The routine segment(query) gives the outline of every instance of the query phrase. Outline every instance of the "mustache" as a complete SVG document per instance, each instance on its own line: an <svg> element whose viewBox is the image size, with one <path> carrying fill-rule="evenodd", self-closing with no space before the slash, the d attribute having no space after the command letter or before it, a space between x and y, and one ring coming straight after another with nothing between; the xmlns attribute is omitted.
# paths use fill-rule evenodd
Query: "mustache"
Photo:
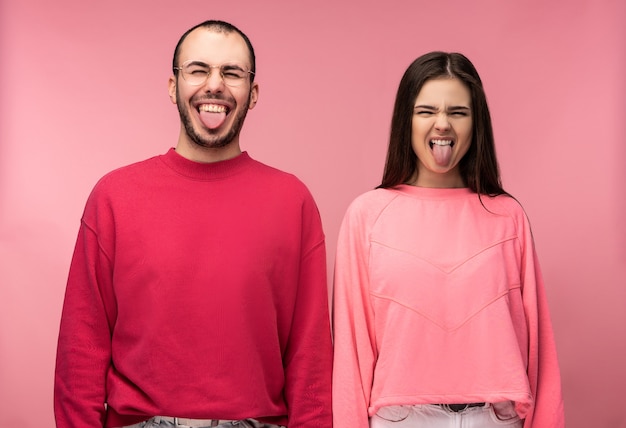
<svg viewBox="0 0 626 428"><path fill-rule="evenodd" d="M191 100L192 103L194 103L206 101L218 100L227 102L232 104L236 104L236 102L234 98L218 94L205 94L200 96L194 97Z"/></svg>

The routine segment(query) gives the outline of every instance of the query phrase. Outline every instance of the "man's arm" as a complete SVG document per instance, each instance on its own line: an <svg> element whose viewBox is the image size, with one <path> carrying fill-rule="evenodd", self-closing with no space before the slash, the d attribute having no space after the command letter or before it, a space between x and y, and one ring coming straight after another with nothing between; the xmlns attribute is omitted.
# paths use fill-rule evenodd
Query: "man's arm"
<svg viewBox="0 0 626 428"><path fill-rule="evenodd" d="M318 211L311 199L310 206L304 206L303 235L303 252L301 259L298 288L289 341L284 359L286 384L285 395L288 407L289 428L319 427L328 428L332 427L331 381L332 373L332 345L329 309L325 243Z"/></svg>
<svg viewBox="0 0 626 428"><path fill-rule="evenodd" d="M58 343L54 390L54 406L57 428L82 427L91 428L104 426L106 393L105 388L106 373L110 365L111 355L111 334L98 283L103 279L102 271L107 271L110 264L106 256L100 249L97 237L93 230L83 223L80 229L70 269L62 315Z"/></svg>

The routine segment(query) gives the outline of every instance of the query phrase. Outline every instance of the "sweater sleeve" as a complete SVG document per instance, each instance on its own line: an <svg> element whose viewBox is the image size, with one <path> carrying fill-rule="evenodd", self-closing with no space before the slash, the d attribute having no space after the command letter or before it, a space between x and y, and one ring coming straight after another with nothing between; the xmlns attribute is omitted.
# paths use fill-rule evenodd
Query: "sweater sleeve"
<svg viewBox="0 0 626 428"><path fill-rule="evenodd" d="M325 243L319 213L311 197L305 201L303 209L302 238L302 253L300 263L298 288L288 344L284 357L285 373L285 398L288 408L289 428L298 428L311 427L328 428L332 426L331 403L332 343L331 337Z"/></svg>
<svg viewBox="0 0 626 428"><path fill-rule="evenodd" d="M524 428L561 428L565 426L560 374L547 299L545 293L544 284L528 221L525 214L522 221L524 226L522 244L522 282L524 303L529 333L528 377L532 395L534 399L534 406L526 415Z"/></svg>
<svg viewBox="0 0 626 428"><path fill-rule="evenodd" d="M78 236L70 269L61 320L58 343L54 389L54 407L57 428L82 427L86 428L103 427L105 422L106 382L106 375L111 359L111 331L100 286L103 282L110 281L110 262L101 249L96 233L83 220Z"/></svg>
<svg viewBox="0 0 626 428"><path fill-rule="evenodd" d="M370 302L368 268L369 245L363 223L358 209L353 204L346 214L339 234L334 277L334 295L333 322L335 347L333 373L333 418L335 428L365 428L369 427L368 414L376 354L375 336L373 322L373 315Z"/></svg>

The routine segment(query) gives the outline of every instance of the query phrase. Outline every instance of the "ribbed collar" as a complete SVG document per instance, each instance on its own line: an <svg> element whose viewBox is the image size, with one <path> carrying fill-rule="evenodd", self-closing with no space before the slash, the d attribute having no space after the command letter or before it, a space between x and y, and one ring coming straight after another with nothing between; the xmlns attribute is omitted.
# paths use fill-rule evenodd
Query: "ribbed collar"
<svg viewBox="0 0 626 428"><path fill-rule="evenodd" d="M189 160L178 154L173 147L168 152L158 157L167 165L178 174L195 180L210 181L223 179L240 173L246 170L251 166L253 161L245 151L236 157L231 159L212 163L202 163Z"/></svg>
<svg viewBox="0 0 626 428"><path fill-rule="evenodd" d="M405 195L425 199L446 199L467 197L471 195L475 195L477 194L468 188L436 188L420 187L404 184L403 184L389 190L396 191Z"/></svg>

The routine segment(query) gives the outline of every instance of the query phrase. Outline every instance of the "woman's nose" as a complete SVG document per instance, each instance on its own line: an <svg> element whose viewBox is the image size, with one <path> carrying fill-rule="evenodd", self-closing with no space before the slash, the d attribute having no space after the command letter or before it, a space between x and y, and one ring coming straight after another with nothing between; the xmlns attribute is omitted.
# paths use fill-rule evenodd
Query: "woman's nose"
<svg viewBox="0 0 626 428"><path fill-rule="evenodd" d="M440 114L436 116L435 128L439 130L446 130L450 128L450 122L449 122L447 114L443 113Z"/></svg>

